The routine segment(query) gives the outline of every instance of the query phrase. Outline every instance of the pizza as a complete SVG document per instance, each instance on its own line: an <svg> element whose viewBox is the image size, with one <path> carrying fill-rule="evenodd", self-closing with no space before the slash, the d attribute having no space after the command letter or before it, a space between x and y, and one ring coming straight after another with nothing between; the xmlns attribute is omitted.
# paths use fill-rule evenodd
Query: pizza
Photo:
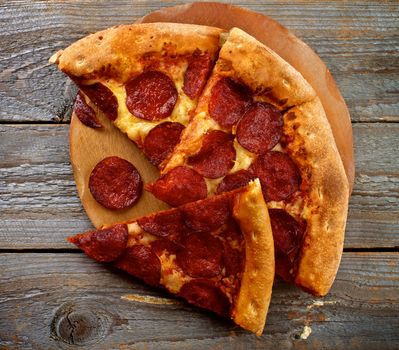
<svg viewBox="0 0 399 350"><path fill-rule="evenodd" d="M50 62L55 64L75 82L80 89L74 108L75 113L84 124L96 128L102 126L96 115L96 109L100 110L124 133L141 148L152 163L157 166L168 156L180 139L180 134L189 121L194 112L197 102L215 61L219 50L221 29L197 25L162 23L123 25L104 30L81 39L64 50L60 50L51 57Z"/></svg>
<svg viewBox="0 0 399 350"><path fill-rule="evenodd" d="M107 262L152 286L163 288L169 292L195 305L212 311L222 316L231 318L238 325L258 335L262 334L270 301L274 275L274 252L273 239L266 205L263 198L260 183L256 180L237 190L136 219L69 237L68 240L76 245L90 257L100 262Z"/></svg>
<svg viewBox="0 0 399 350"><path fill-rule="evenodd" d="M275 248L276 273L284 280L294 284L315 295L325 295L330 289L338 268L342 252L349 194L348 181L327 119L321 103L314 90L298 72L274 52L241 30L233 27L228 33L216 28L190 25L155 23L114 27L87 37L58 52L50 59L77 84L81 91L75 106L75 114L82 110L79 120L92 127L98 127L97 109L109 117L116 126L140 147L152 163L160 169L160 178L152 184L146 184L144 188L173 207L198 206L210 196L234 193L256 179L260 181L263 196L268 207ZM204 213L197 209L196 213L200 218ZM263 225L268 226L268 218Z"/></svg>
<svg viewBox="0 0 399 350"><path fill-rule="evenodd" d="M231 30L219 53L219 57L197 106L195 115L183 133L181 141L161 167L161 178L147 187L155 196L171 205L179 205L237 188L256 178L260 179L264 196L269 209L276 251L276 273L286 281L294 283L315 295L325 295L330 289L338 268L342 252L349 194L348 181L327 119L320 101L312 88L296 70L272 51L240 29ZM175 184L179 184L181 195L176 195Z"/></svg>

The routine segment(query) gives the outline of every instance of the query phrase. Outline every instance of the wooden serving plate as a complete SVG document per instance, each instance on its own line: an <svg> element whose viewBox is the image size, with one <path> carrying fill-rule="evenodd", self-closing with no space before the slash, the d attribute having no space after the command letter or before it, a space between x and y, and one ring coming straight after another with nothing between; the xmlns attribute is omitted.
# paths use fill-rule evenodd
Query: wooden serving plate
<svg viewBox="0 0 399 350"><path fill-rule="evenodd" d="M350 117L347 107L333 78L325 64L315 52L281 25L267 16L245 9L227 4L215 3L194 3L165 8L153 12L138 20L137 23L158 22L167 22L201 24L228 29L238 26L272 49L299 71L314 88L321 100L330 123L341 158L343 162L351 190L353 186L355 170L354 165L352 130ZM95 165L104 158L111 155L116 155L128 160L137 167L145 183L155 180L159 175L158 170L148 162L144 156L131 141L116 128L100 112L100 119L105 128L98 130L89 128L80 123L76 116L72 115L70 131L70 156L78 192L85 210L88 216L95 227L134 218L152 212L167 208L166 204L162 203L145 190L139 202L134 207L121 211L112 211L104 208L94 200L88 188L88 180L91 172Z"/></svg>

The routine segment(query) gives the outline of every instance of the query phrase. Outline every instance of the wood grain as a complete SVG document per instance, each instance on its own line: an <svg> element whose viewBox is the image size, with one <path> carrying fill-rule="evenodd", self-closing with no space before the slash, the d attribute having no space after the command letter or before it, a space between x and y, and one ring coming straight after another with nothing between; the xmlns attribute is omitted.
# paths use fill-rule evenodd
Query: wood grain
<svg viewBox="0 0 399 350"><path fill-rule="evenodd" d="M0 125L0 219L2 223L0 227L0 247L5 248L67 248L71 246L64 240L66 236L92 228L80 204L71 172L68 150L68 125ZM345 247L350 248L392 247L398 246L397 233L399 229L398 217L399 189L399 165L397 161L396 140L399 133L399 125L395 123L382 124L376 123L362 124L354 124L355 155L357 172L354 190L350 204Z"/></svg>
<svg viewBox="0 0 399 350"><path fill-rule="evenodd" d="M120 0L114 3L103 0L94 2L90 1L77 2L72 0L62 1L7 1L0 6L2 48L0 52L0 96L2 103L0 114L0 122L60 122L69 120L75 90L73 86L66 78L46 62L53 52L92 32L120 23L130 23L151 11L164 6L171 6L188 1L170 1L166 2L150 1L134 3L129 0ZM326 63L335 78L346 101L353 121L398 121L399 87L399 39L397 35L399 23L396 19L398 7L397 1L360 1L328 3L317 1L275 1L264 2L246 1L245 7L270 16L285 26L314 49ZM232 4L243 5L241 1L224 1Z"/></svg>
<svg viewBox="0 0 399 350"><path fill-rule="evenodd" d="M275 286L266 328L263 336L258 338L227 321L190 306L164 293L144 286L141 282L94 262L82 254L0 254L0 263L3 268L0 278L0 347L10 349L71 349L78 345L86 349L206 349L263 349L267 348L324 349L344 349L350 347L358 349L395 349L399 341L399 293L399 253L345 253L339 273L331 292L326 298L317 300L293 287L279 282ZM307 339L303 339L305 327L309 327L311 332ZM135 301L128 301L121 297L134 294Z"/></svg>

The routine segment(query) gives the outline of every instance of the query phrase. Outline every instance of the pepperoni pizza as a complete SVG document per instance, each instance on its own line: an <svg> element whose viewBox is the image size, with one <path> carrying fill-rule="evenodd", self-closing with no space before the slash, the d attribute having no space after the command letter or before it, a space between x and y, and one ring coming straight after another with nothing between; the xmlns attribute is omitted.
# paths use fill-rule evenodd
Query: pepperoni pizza
<svg viewBox="0 0 399 350"><path fill-rule="evenodd" d="M211 195L231 190L244 185L254 178L260 178L264 197L269 207L276 251L276 273L285 280L291 282L316 295L325 295L331 287L338 268L342 252L349 193L346 175L329 125L320 101L311 87L297 71L272 51L241 30L236 28L231 30L220 51L216 65L199 101L194 118L182 134L182 139L169 158L161 166L161 178L146 187L157 197L171 205L179 205ZM181 195L176 195L176 185L181 191Z"/></svg>
<svg viewBox="0 0 399 350"><path fill-rule="evenodd" d="M64 50L60 50L50 58L50 62L54 63L74 81L80 89L74 108L76 115L84 124L95 128L101 126L95 113L96 107L102 111L114 124L142 149L152 163L157 166L166 158L179 141L181 133L194 111L200 94L211 71L219 49L219 39L222 29L186 24L154 23L148 24L117 26L88 36L76 42Z"/></svg>
<svg viewBox="0 0 399 350"><path fill-rule="evenodd" d="M229 317L240 326L257 334L262 335L269 303L274 276L274 254L273 239L266 205L263 198L259 181L257 180L238 190L192 203L127 222L69 237L69 241L75 244L90 257L101 262L108 262L134 276L153 286L161 287L195 305L212 311L222 316Z"/></svg>
<svg viewBox="0 0 399 350"><path fill-rule="evenodd" d="M323 108L313 89L298 72L271 50L236 27L226 34L221 29L191 25L156 23L115 27L92 35L55 54L50 61L57 64L81 89L82 94L75 107L88 112L86 123L98 126L89 108L97 107L111 119L117 127L141 147L152 163L160 168L162 177L145 188L172 206L179 206L244 186L254 178L259 178L270 214L276 253L276 271L283 278L316 295L323 295L327 293L336 275L342 251L349 193L347 179Z"/></svg>

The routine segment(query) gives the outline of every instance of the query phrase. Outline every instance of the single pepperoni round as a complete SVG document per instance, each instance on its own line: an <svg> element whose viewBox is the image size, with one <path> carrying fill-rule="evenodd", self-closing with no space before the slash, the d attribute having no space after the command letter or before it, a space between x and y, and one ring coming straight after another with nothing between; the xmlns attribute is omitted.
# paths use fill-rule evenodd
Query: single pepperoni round
<svg viewBox="0 0 399 350"><path fill-rule="evenodd" d="M109 209L114 210L124 209L133 206L140 198L142 191L142 182L140 174L134 166L129 162L121 158L114 156L103 159L97 164L91 173L89 180L89 189L95 200L103 206Z"/></svg>
<svg viewBox="0 0 399 350"><path fill-rule="evenodd" d="M207 198L207 186L203 177L194 170L183 166L179 166L165 174L149 187L149 189L156 197L172 206L177 206L202 199Z"/></svg>
<svg viewBox="0 0 399 350"><path fill-rule="evenodd" d="M231 174L226 175L223 179L219 184L217 188L216 193L219 194L224 192L228 192L241 187L246 186L249 182L250 181L254 179L254 175L249 171L243 169Z"/></svg>
<svg viewBox="0 0 399 350"><path fill-rule="evenodd" d="M185 283L179 292L179 296L183 297L189 302L200 307L210 310L222 316L229 316L230 310L230 302L227 296L223 293L219 287L217 287L213 281L205 279L195 279Z"/></svg>
<svg viewBox="0 0 399 350"><path fill-rule="evenodd" d="M117 117L118 106L118 102L115 96L109 88L104 85L100 83L96 83L91 85L86 85L78 84L79 87L100 110L113 122Z"/></svg>
<svg viewBox="0 0 399 350"><path fill-rule="evenodd" d="M152 121L167 118L172 112L177 101L178 95L176 88L172 80L166 74L156 71L146 71L127 82L125 87L127 96L126 105L129 111L135 116L139 118Z"/></svg>
<svg viewBox="0 0 399 350"><path fill-rule="evenodd" d="M86 233L76 235L68 238L68 241L74 244L85 252L90 257L100 262L110 262L115 260L123 253L126 248L128 239L128 232L126 224L118 224L105 229L86 232Z"/></svg>
<svg viewBox="0 0 399 350"><path fill-rule="evenodd" d="M183 214L184 220L186 225L195 231L208 232L212 231L220 227L226 223L230 216L230 202L228 198L224 197L220 198L216 197L212 197L201 203L200 207L197 203L188 203L180 208Z"/></svg>
<svg viewBox="0 0 399 350"><path fill-rule="evenodd" d="M208 233L201 233L193 232L183 237L181 242L184 248L178 252L176 262L190 277L201 277L208 278L216 276L221 273L223 261L223 254L222 256L223 247L219 239L212 236Z"/></svg>
<svg viewBox="0 0 399 350"><path fill-rule="evenodd" d="M179 241L181 233L182 233L185 227L183 219L181 212L177 209L173 209L168 211L160 212L156 213L149 216L138 219L138 223L141 228L145 231L158 237L165 237L171 240L175 241Z"/></svg>
<svg viewBox="0 0 399 350"><path fill-rule="evenodd" d="M145 155L149 158L150 162L156 166L158 166L168 157L180 140L180 136L185 127L182 124L174 122L165 122L158 125L152 129L147 135L144 141L144 151Z"/></svg>
<svg viewBox="0 0 399 350"><path fill-rule="evenodd" d="M233 143L233 136L219 130L213 130L206 134L203 139L201 148L198 153L192 156L188 160L188 164L192 166L198 173L206 177L214 179L226 175L234 165L234 161L236 156L236 152Z"/></svg>
<svg viewBox="0 0 399 350"><path fill-rule="evenodd" d="M287 154L275 151L271 151L263 154L258 157L255 162L251 165L251 169L256 177L260 179L262 186L262 190L266 201L278 201L286 199L299 189L301 179L299 171L295 164Z"/></svg>
<svg viewBox="0 0 399 350"><path fill-rule="evenodd" d="M190 60L184 76L183 92L189 97L193 99L197 98L199 94L200 94L204 87L213 65L212 58L210 54L206 52L202 53L197 49L193 54Z"/></svg>
<svg viewBox="0 0 399 350"><path fill-rule="evenodd" d="M223 256L224 260L224 264L226 271L226 275L236 275L244 270L245 256L244 238L239 227L235 222L231 221L226 229L219 235L224 238L224 252Z"/></svg>
<svg viewBox="0 0 399 350"><path fill-rule="evenodd" d="M269 209L269 213L276 251L277 250L287 255L290 255L297 252L300 248L304 232L304 227L300 224L290 215L285 211L281 209Z"/></svg>
<svg viewBox="0 0 399 350"><path fill-rule="evenodd" d="M208 109L211 117L219 123L222 127L231 128L234 124L238 122L251 102L251 93L248 88L235 82L229 78L222 78L216 82L211 91L211 95Z"/></svg>
<svg viewBox="0 0 399 350"><path fill-rule="evenodd" d="M251 105L247 110L239 122L237 126L236 136L238 141L243 147L251 152L258 154L271 150L279 141L283 132L283 118L279 110L270 104L257 102Z"/></svg>
<svg viewBox="0 0 399 350"><path fill-rule="evenodd" d="M115 262L115 266L125 271L129 274L144 280L148 284L154 286L158 285L160 281L161 275L161 264L159 259L155 253L150 247L139 245L133 245L127 249L123 255Z"/></svg>
<svg viewBox="0 0 399 350"><path fill-rule="evenodd" d="M87 126L93 128L102 128L102 125L99 120L98 120L94 111L86 102L81 92L79 92L76 98L73 109L75 113L75 114L82 123Z"/></svg>

